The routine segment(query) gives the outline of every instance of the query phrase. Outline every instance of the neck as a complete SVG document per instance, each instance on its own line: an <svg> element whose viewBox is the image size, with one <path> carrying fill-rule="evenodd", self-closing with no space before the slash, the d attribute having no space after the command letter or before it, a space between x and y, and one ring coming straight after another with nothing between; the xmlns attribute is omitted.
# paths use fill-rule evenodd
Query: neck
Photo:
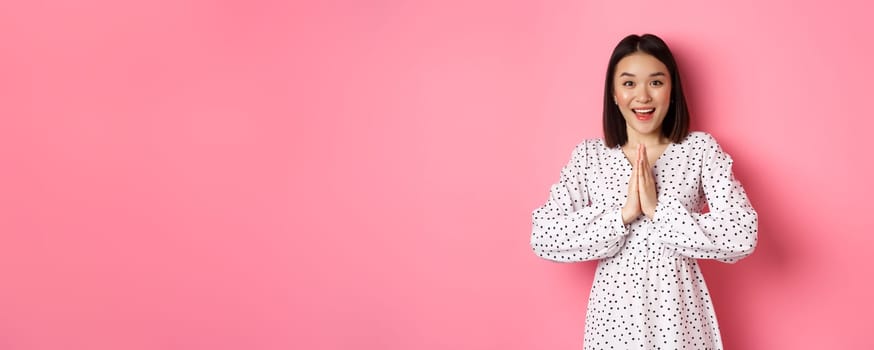
<svg viewBox="0 0 874 350"><path fill-rule="evenodd" d="M648 134L642 134L638 133L632 129L628 127L627 134L628 137L626 145L631 145L636 147L639 144L644 144L646 147L660 145L668 143L668 139L661 135L660 131Z"/></svg>

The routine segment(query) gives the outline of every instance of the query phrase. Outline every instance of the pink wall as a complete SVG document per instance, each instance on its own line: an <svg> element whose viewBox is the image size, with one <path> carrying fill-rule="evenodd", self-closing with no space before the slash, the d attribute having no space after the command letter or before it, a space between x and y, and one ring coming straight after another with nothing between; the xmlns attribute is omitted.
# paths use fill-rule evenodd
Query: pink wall
<svg viewBox="0 0 874 350"><path fill-rule="evenodd" d="M0 239L0 349L579 349L594 263L558 265L536 258L528 246L531 210L542 203L576 142L600 134L600 99L605 65L615 42L628 33L656 32L672 45L682 68L697 128L713 133L736 160L736 171L760 215L760 246L753 256L736 265L703 264L729 349L858 349L874 347L869 326L874 323L871 210L871 106L874 78L870 6L814 1L736 1L721 8L698 1L559 2L453 1L323 1L288 5L281 1L142 1L138 4L91 0L0 3Z"/></svg>

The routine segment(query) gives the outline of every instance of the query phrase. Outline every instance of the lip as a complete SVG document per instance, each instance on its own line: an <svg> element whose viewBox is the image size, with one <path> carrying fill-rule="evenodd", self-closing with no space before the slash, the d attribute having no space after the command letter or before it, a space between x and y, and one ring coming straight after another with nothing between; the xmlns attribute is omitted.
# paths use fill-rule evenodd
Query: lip
<svg viewBox="0 0 874 350"><path fill-rule="evenodd" d="M631 109L637 119L641 121L646 121L651 120L653 116L655 111L655 107L651 106L641 106L643 107L639 107L631 108ZM637 113L636 110L652 110L652 112L644 114Z"/></svg>

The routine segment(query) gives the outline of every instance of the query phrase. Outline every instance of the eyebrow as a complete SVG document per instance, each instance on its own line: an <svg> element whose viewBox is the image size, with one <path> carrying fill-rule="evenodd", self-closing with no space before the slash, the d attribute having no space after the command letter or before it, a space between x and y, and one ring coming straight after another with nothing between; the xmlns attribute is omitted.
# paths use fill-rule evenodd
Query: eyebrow
<svg viewBox="0 0 874 350"><path fill-rule="evenodd" d="M650 74L650 77L661 76L665 76L667 75L663 72L658 72ZM635 75L627 72L624 72L620 74L620 77L625 76L635 77Z"/></svg>

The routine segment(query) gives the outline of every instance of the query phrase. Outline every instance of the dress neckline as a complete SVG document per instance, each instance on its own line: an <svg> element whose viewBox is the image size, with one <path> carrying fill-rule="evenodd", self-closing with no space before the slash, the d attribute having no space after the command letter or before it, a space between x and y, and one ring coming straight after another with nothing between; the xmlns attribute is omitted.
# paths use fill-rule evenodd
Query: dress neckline
<svg viewBox="0 0 874 350"><path fill-rule="evenodd" d="M652 167L655 168L665 156L668 152L672 150L675 144L674 142L670 142L655 161L652 163ZM624 164L633 168L633 164L629 158L626 155L622 149L622 144L617 146L613 149L618 152L621 159L625 161Z"/></svg>

